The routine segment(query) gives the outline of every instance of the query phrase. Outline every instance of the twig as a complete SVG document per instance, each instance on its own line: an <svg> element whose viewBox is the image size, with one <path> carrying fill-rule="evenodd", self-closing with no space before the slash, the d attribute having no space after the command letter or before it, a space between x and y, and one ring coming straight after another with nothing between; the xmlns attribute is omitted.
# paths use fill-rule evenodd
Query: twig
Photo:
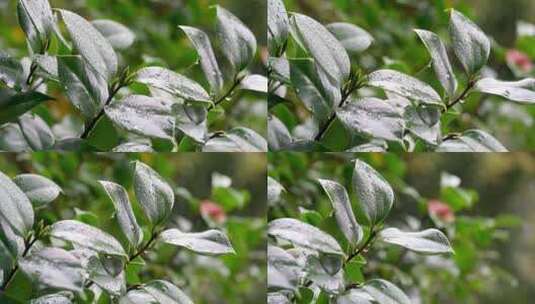
<svg viewBox="0 0 535 304"><path fill-rule="evenodd" d="M19 268L17 263L13 268L9 274L8 274L7 278L4 283L0 288L1 291L5 291L10 283L13 279ZM37 235L36 237L31 237L27 240L25 240L25 248L23 252L21 257L24 258L29 252L29 251L38 239Z"/></svg>
<svg viewBox="0 0 535 304"><path fill-rule="evenodd" d="M147 243L140 249L135 253L129 257L128 262L132 262L134 259L143 254L144 254L145 251L150 248L150 247L157 238L159 234L155 232L154 231L151 235L151 237Z"/></svg>
<svg viewBox="0 0 535 304"><path fill-rule="evenodd" d="M96 117L92 119L90 123L88 124L83 133L81 136L82 139L86 139L94 128L99 119L104 115L106 106L108 106L118 92L125 84L119 84L112 88L111 87L110 93L104 105Z"/></svg>
<svg viewBox="0 0 535 304"><path fill-rule="evenodd" d="M376 232L373 226L372 226L370 230L370 233L367 239L363 245L357 250L350 255L348 257L344 263L344 266L348 263L354 258L360 254L364 252L374 239L376 235Z"/></svg>
<svg viewBox="0 0 535 304"><path fill-rule="evenodd" d="M211 110L221 103L227 98L232 95L235 89L240 85L243 78L239 78L235 79L233 86L222 96L215 101L214 104L209 107L208 110L209 111Z"/></svg>
<svg viewBox="0 0 535 304"><path fill-rule="evenodd" d="M446 106L447 110L451 109L454 106L466 98L467 96L474 87L476 83L477 82L473 79L470 79L467 86L463 92L456 98L452 101Z"/></svg>

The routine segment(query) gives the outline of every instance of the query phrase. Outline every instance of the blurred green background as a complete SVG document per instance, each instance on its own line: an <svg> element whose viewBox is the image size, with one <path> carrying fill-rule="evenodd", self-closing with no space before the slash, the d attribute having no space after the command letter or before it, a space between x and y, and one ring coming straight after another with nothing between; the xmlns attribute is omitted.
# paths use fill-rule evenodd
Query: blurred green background
<svg viewBox="0 0 535 304"><path fill-rule="evenodd" d="M430 59L426 49L412 29L426 29L437 33L448 45L450 40L448 30L449 16L445 9L454 8L460 11L476 22L494 40L489 65L484 74L506 80L513 80L535 76L535 35L519 37L517 33L517 22L522 21L535 24L535 2L530 0L338 0L284 0L288 10L308 15L325 24L336 22L348 22L357 25L370 32L375 40L371 47L362 53L351 57L354 66L361 68L367 73L382 68L394 69L414 76L432 85L440 93L440 85L436 79L433 69L428 66ZM511 150L535 149L535 105L520 105L498 98L475 93L470 95L463 107L463 114L457 115L446 129L457 132L474 128L485 129ZM292 130L298 122L287 114L287 109L273 108L277 115ZM459 87L465 87L466 77L463 73L460 65L451 51L452 63L459 79ZM507 59L507 54L512 50L518 50L527 57L515 62ZM306 121L306 111L298 108L290 110L301 115L299 122ZM517 70L519 62L526 70ZM365 89L361 94L366 95Z"/></svg>
<svg viewBox="0 0 535 304"><path fill-rule="evenodd" d="M532 303L535 296L535 184L535 153L482 154L448 154L430 153L397 155L393 154L311 153L268 153L268 174L280 182L287 190L278 205L270 206L267 220L290 216L313 224L335 236L343 248L344 240L332 215L332 208L327 196L318 184L317 178L334 179L350 189L353 166L352 160L356 158L362 159L378 170L391 184L396 194L394 206L385 224L407 230L421 230L432 227L439 227L446 231L456 252L451 258L423 257L416 255L407 255L398 249L376 243L366 257L368 264L361 270L366 279L378 277L388 279L402 287L405 292L420 299L414 304L449 304L459 303L490 304L513 303L525 304ZM434 220L429 204L434 200L448 205L455 219L447 223ZM459 187L441 187L441 176L444 172L458 176L462 180ZM362 212L354 200L353 206L359 222L363 223Z"/></svg>
<svg viewBox="0 0 535 304"><path fill-rule="evenodd" d="M121 184L128 190L132 202L136 201L132 186L132 160L140 160L160 173L176 192L176 200L173 214L168 222L168 227L178 227L183 230L202 231L211 228L224 229L238 254L219 257L201 256L166 245L159 245L144 258L147 264L139 274L142 283L155 278L167 279L183 289L196 303L264 303L265 295L266 262L265 258L266 158L261 154L190 153L174 154L104 154L46 153L28 154L0 154L0 170L11 177L21 173L37 173L52 179L63 189L64 193L47 207L36 211L37 219L43 219L49 224L62 219L77 219L101 228L123 241L121 231L113 217L113 206L97 180L109 180ZM224 220L203 216L200 211L200 204L208 201L215 203L224 209ZM216 172L232 178L232 186L223 188L212 186L212 175ZM38 290L24 290L29 287L16 279L12 285L14 292L25 297L35 296ZM135 213L141 225L143 216L137 204L133 203Z"/></svg>

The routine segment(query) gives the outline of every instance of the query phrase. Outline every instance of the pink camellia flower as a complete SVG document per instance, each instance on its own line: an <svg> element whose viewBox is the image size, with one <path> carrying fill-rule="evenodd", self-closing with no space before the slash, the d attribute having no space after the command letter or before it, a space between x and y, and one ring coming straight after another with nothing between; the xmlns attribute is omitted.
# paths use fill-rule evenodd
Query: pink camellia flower
<svg viewBox="0 0 535 304"><path fill-rule="evenodd" d="M208 200L205 200L200 203L200 212L201 214L204 218L212 221L219 224L223 223L226 219L226 215L225 212L221 206L216 203L213 202Z"/></svg>
<svg viewBox="0 0 535 304"><path fill-rule="evenodd" d="M438 200L430 200L428 203L428 211L431 216L439 220L444 223L450 223L454 221L455 219L455 215L450 206Z"/></svg>
<svg viewBox="0 0 535 304"><path fill-rule="evenodd" d="M506 60L509 65L518 68L521 72L528 73L532 71L533 69L533 64L529 56L515 49L511 49L506 52Z"/></svg>

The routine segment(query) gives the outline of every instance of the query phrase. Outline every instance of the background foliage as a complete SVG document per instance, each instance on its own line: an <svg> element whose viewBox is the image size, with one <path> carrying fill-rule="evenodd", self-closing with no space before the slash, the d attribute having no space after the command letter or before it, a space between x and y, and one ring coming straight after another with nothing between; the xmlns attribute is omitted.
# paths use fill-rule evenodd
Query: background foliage
<svg viewBox="0 0 535 304"><path fill-rule="evenodd" d="M265 280L265 187L265 158L260 154L243 155L239 154L189 154L185 155L165 154L80 154L35 153L31 154L4 154L0 156L0 170L11 177L24 172L42 175L54 180L65 192L47 207L36 211L36 222L43 219L48 225L61 219L76 219L98 227L121 239L122 235L118 224L112 217L114 210L111 202L97 180L111 180L124 186L133 199L131 161L140 160L155 169L174 187L177 199L174 210L168 225L198 231L217 227L227 233L237 254L220 257L199 256L167 245L161 245L144 257L148 264L140 270L139 276L142 281L158 278L169 280L184 290L195 303L259 303L265 300L264 284ZM10 296L22 300L37 296L38 290L19 272L7 291ZM232 178L232 187L223 189L212 187L212 175L214 171ZM220 212L202 214L200 208L208 202L216 203ZM141 219L141 210L134 208L137 218Z"/></svg>
<svg viewBox="0 0 535 304"><path fill-rule="evenodd" d="M354 165L351 160L358 158L372 165L387 179L394 189L396 200L385 225L415 230L436 227L441 228L448 235L456 254L447 259L417 258L411 254L377 244L366 254L367 264L350 274L353 281L359 282L362 273L367 280L377 277L383 278L395 283L410 295L415 303L502 303L509 301L516 303L529 303L533 295L533 250L535 228L531 222L535 213L532 202L535 197L533 190L534 154L514 153L509 155L455 154L406 154L402 158L393 154L283 153L269 153L268 169L269 175L280 182L286 190L279 203L271 206L268 212L268 220L283 217L293 217L314 225L334 236L343 244L343 237L332 214L331 203L317 181L320 177L338 181L349 188ZM441 175L445 172L461 177L461 185L453 187L441 186ZM358 221L362 222L362 211L355 202L353 206Z"/></svg>

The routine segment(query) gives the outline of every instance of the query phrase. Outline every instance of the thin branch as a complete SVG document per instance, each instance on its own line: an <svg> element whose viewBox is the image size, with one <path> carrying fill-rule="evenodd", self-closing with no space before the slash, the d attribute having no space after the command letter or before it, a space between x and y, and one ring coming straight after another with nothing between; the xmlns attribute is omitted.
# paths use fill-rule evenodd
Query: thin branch
<svg viewBox="0 0 535 304"><path fill-rule="evenodd" d="M82 139L86 139L94 128L99 119L103 116L105 112L105 108L109 105L115 96L122 87L126 85L127 84L119 84L112 88L111 87L110 93L104 105L96 117L92 119L90 123L88 124L83 133L81 136Z"/></svg>
<svg viewBox="0 0 535 304"><path fill-rule="evenodd" d="M227 98L233 94L235 89L240 85L243 78L239 78L235 79L233 86L222 96L215 101L214 104L209 107L208 110L209 111L211 110L221 103Z"/></svg>
<svg viewBox="0 0 535 304"><path fill-rule="evenodd" d="M159 234L160 233L153 232L151 235L151 237L147 243L135 253L129 257L128 262L131 262L136 258L141 255L145 253L145 251L149 249L157 238Z"/></svg>
<svg viewBox="0 0 535 304"><path fill-rule="evenodd" d="M452 101L446 106L447 110L451 109L454 106L466 98L467 96L474 87L476 83L477 82L473 79L470 79L467 86L463 92L456 98Z"/></svg>
<svg viewBox="0 0 535 304"><path fill-rule="evenodd" d="M367 239L363 245L361 247L351 254L350 254L344 263L344 266L349 263L352 259L364 252L375 238L376 234L377 234L373 226L372 226L370 230L370 233Z"/></svg>
<svg viewBox="0 0 535 304"><path fill-rule="evenodd" d="M333 112L325 124L320 129L318 133L314 139L316 141L321 141L321 140L329 128L330 128L336 117L336 112ZM347 90L342 90L342 97L338 107L339 108L343 107L345 104L350 95L360 87L360 85L359 85Z"/></svg>
<svg viewBox="0 0 535 304"><path fill-rule="evenodd" d="M0 288L0 291L5 291L15 276L19 268L17 263L13 268L9 274L8 274L7 278L4 283ZM31 237L27 240L25 240L25 248L22 254L22 258L26 257L32 247L38 239L37 235L36 237Z"/></svg>

